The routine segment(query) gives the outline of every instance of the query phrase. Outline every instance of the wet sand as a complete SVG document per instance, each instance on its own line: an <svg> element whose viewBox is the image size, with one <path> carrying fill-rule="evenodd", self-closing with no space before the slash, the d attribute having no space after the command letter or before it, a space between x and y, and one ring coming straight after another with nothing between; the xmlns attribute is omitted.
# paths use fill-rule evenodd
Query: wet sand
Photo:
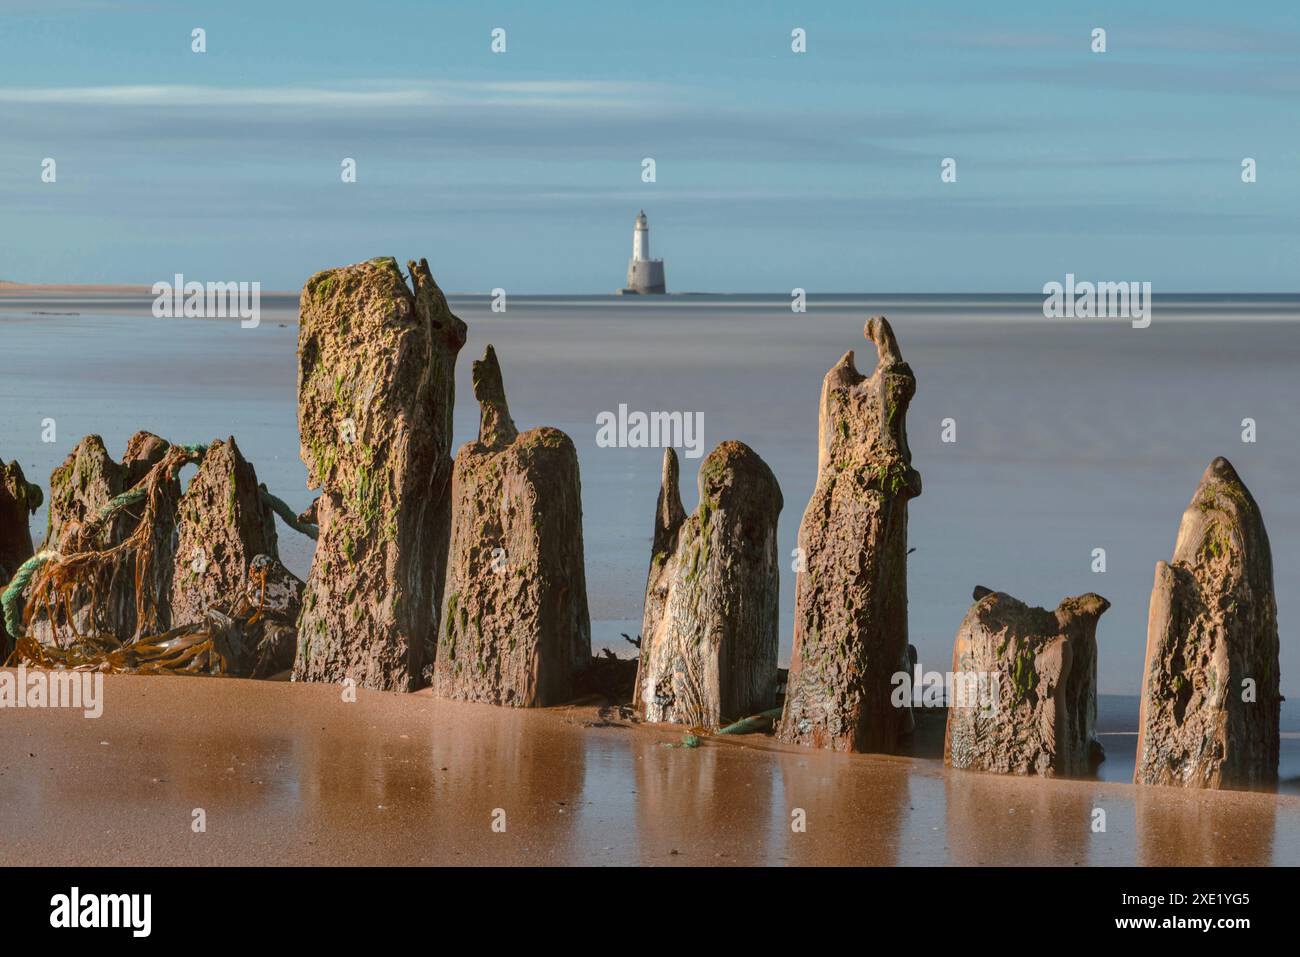
<svg viewBox="0 0 1300 957"><path fill-rule="evenodd" d="M78 710L0 710L0 865L542 864L1073 865L1227 865L1300 863L1300 798L1290 795L1196 792L1097 782L1047 781L950 772L934 760L809 752L762 738L706 738L698 749L680 747L682 729L605 720L594 705L526 711L440 701L425 692L409 695L360 691L356 703L344 702L337 687L224 679L106 676L104 716L86 720ZM194 808L206 811L206 833L191 830ZM795 807L806 812L806 832L790 829ZM1092 832L1095 808L1106 811L1105 832ZM491 828L497 808L505 810L505 834Z"/></svg>

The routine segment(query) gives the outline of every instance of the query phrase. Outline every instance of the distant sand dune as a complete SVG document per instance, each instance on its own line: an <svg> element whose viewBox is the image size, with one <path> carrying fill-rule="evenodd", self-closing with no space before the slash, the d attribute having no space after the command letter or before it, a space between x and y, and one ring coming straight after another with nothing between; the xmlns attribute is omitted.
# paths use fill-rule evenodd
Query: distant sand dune
<svg viewBox="0 0 1300 957"><path fill-rule="evenodd" d="M128 295L151 295L151 290L149 286L97 284L37 284L19 283L0 279L0 296L12 293L23 293L27 294L44 292L65 294L76 293L112 293Z"/></svg>

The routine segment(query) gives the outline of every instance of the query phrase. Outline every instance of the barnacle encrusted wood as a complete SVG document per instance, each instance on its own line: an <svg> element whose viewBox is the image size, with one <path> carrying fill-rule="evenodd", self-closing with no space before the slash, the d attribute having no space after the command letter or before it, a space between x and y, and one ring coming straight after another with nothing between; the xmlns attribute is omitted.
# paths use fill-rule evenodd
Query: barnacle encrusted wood
<svg viewBox="0 0 1300 957"><path fill-rule="evenodd" d="M214 441L207 449L197 471L180 499L177 547L171 598L171 615L173 627L201 621L210 606L218 605L230 606L245 587L251 563L258 554L278 559L274 514L262 498L254 468L242 455L233 437Z"/></svg>
<svg viewBox="0 0 1300 957"><path fill-rule="evenodd" d="M308 468L308 486L322 490L316 507L319 537L305 593L294 679L336 682L348 677L365 687L388 690L414 690L435 640L437 591L446 544L455 359L466 338L466 325L453 315L425 260L408 263L411 287L393 258L381 258L316 274L304 286L300 305L298 403L301 455Z"/></svg>
<svg viewBox="0 0 1300 957"><path fill-rule="evenodd" d="M878 360L873 374L866 378L855 369L853 351L847 352L825 377L819 411L819 455L817 484L802 519L798 541L802 563L796 579L794 648L780 733L782 741L842 751L894 751L911 724L910 710L891 704L892 675L907 668L907 510L909 500L921 493L920 474L912 467L905 426L906 411L917 387L911 368L903 360L889 322L878 316L867 321L864 335L877 346Z"/></svg>
<svg viewBox="0 0 1300 957"><path fill-rule="evenodd" d="M739 441L725 441L704 460L698 477L699 507L688 517L682 515L675 451L666 448L648 581L641 652L633 702L648 721L686 724L712 729L773 707L776 694L779 629L777 523L784 502L775 475L754 451Z"/></svg>
<svg viewBox="0 0 1300 957"><path fill-rule="evenodd" d="M1219 456L1208 466L1182 518L1171 562L1157 562L1149 610L1145 669L1143 675L1135 783L1202 788L1267 788L1276 782L1278 774L1280 697L1279 642L1270 544L1259 507L1229 461Z"/></svg>
<svg viewBox="0 0 1300 957"><path fill-rule="evenodd" d="M583 549L580 478L576 450L567 434L546 426L519 433L510 415L495 350L489 344L483 359L473 363L474 393L482 409L479 438L462 446L456 457L453 482L453 522L439 642L435 664L435 693L442 697L521 707L550 706L572 698L575 673L591 664L591 648Z"/></svg>
<svg viewBox="0 0 1300 957"><path fill-rule="evenodd" d="M1100 744L1096 742L1097 622L1110 603L1095 592L1064 599L1054 611L1029 606L1007 594L977 586L973 603L957 634L952 657L954 699L949 701L945 742L945 763L952 767L1010 774L1070 777L1084 777L1101 758Z"/></svg>

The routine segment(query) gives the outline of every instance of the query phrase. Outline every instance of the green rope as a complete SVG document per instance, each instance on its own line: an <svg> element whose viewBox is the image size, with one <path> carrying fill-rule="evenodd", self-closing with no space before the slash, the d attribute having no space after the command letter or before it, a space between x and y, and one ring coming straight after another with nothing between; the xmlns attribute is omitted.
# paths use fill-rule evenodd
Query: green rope
<svg viewBox="0 0 1300 957"><path fill-rule="evenodd" d="M42 551L26 561L21 565L1 597L6 632L14 639L21 637L23 622L23 593L37 570L48 561L59 559L58 553L53 551Z"/></svg>
<svg viewBox="0 0 1300 957"><path fill-rule="evenodd" d="M768 731L776 720L782 715L782 708L775 708L738 721L719 730L717 734L747 734Z"/></svg>
<svg viewBox="0 0 1300 957"><path fill-rule="evenodd" d="M315 540L318 538L319 531L317 525L299 521L298 517L286 503L271 493L265 487L260 487L259 491L263 502L269 506L289 527Z"/></svg>
<svg viewBox="0 0 1300 957"><path fill-rule="evenodd" d="M96 520L103 522L118 510L129 505L138 503L146 497L147 489L141 485L117 496L100 509Z"/></svg>
<svg viewBox="0 0 1300 957"><path fill-rule="evenodd" d="M315 540L318 536L318 525L299 521L297 516L285 502L271 493L264 487L259 487L259 492L262 501L266 504L292 529ZM140 502L145 498L147 491L143 484L117 496L101 509L98 515L98 520L103 521L121 508ZM203 445L183 445L177 447L201 458L207 450Z"/></svg>

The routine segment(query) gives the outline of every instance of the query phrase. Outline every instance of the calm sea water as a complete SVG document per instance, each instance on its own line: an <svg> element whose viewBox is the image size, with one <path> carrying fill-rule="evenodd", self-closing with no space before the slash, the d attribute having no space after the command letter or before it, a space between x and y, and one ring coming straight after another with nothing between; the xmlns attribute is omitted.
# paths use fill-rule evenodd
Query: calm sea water
<svg viewBox="0 0 1300 957"><path fill-rule="evenodd" d="M849 349L865 375L874 367L874 349L861 335L867 316L887 314L919 384L908 418L909 439L925 491L910 507L910 636L927 668L946 669L955 633L978 583L1051 608L1064 596L1095 590L1113 602L1098 631L1101 692L1132 696L1139 689L1153 564L1171 553L1179 518L1209 460L1223 454L1235 464L1262 507L1272 542L1282 637L1283 690L1300 694L1296 569L1300 566L1300 447L1293 432L1300 396L1300 296L1157 298L1152 326L1138 331L1124 321L1046 320L1036 296L814 296L806 314L793 314L782 296L684 296L663 298L571 297L512 298L506 314L492 313L485 297L452 297L453 308L470 326L458 369L457 444L476 434L478 413L470 391L469 364L491 341L499 353L514 418L521 429L548 423L570 433L580 453L590 607L596 644L629 650L619 632L638 633L662 451L597 447L596 416L619 408L702 413L705 451L733 437L750 445L770 464L784 490L781 660L789 658L794 580L788 560L816 475L817 405L823 374ZM262 326L243 330L235 320L154 320L145 299L100 295L0 299L0 335L6 360L0 379L0 455L19 460L30 479L43 482L84 434L98 432L117 456L131 433L143 427L180 443L234 435L269 487L297 508L311 501L298 450L295 410L296 296L264 297ZM311 543L287 530L282 536L288 564L305 576ZM683 499L693 509L698 459L683 459ZM57 421L57 442L41 443L42 419ZM940 441L943 419L957 420L957 442ZM1257 442L1242 443L1242 419L1257 422ZM1106 549L1106 573L1091 571L1093 549ZM32 522L39 538L46 524L44 511Z"/></svg>

